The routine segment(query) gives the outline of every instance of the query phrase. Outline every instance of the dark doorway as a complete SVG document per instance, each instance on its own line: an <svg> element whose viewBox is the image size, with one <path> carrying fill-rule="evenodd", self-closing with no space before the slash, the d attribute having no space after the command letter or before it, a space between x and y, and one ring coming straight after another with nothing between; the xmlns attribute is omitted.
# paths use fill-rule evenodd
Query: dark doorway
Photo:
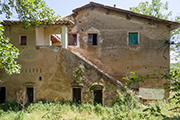
<svg viewBox="0 0 180 120"><path fill-rule="evenodd" d="M6 88L4 87L0 87L0 104L4 103L4 102L6 98Z"/></svg>
<svg viewBox="0 0 180 120"><path fill-rule="evenodd" d="M34 88L32 87L27 87L26 91L27 97L27 102L33 103L34 97Z"/></svg>
<svg viewBox="0 0 180 120"><path fill-rule="evenodd" d="M94 103L97 103L103 105L102 102L102 90L94 90Z"/></svg>
<svg viewBox="0 0 180 120"><path fill-rule="evenodd" d="M76 102L77 104L81 103L81 88L73 88L73 102Z"/></svg>

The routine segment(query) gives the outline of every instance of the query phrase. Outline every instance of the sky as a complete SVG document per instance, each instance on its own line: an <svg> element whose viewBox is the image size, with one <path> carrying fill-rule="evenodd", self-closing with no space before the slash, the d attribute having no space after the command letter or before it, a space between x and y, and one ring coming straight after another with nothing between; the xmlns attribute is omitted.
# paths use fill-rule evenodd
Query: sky
<svg viewBox="0 0 180 120"><path fill-rule="evenodd" d="M62 17L66 16L72 13L72 10L82 6L89 3L90 2L95 2L106 5L114 7L112 6L115 4L116 4L116 8L120 8L122 9L129 10L129 7L137 6L140 2L144 1L148 1L151 2L151 0L90 0L92 1L86 0L45 0L47 4L50 8L54 9L54 11ZM167 1L169 4L169 11L172 11L173 13L173 17L177 16L178 14L180 17L180 0L161 0L164 4Z"/></svg>
<svg viewBox="0 0 180 120"><path fill-rule="evenodd" d="M54 10L56 14L61 15L59 16L64 17L71 14L72 12L72 10L85 5L91 2L94 2L102 4L109 6L114 6L114 4L116 4L116 8L124 9L125 10L129 10L129 7L139 6L137 5L141 2L147 1L151 2L151 0L44 0L48 6ZM180 0L161 0L164 4L167 1L169 4L169 11L172 11L173 13L172 18L174 18L179 15L180 17ZM4 20L5 19L4 15L0 15L0 20ZM18 18L16 14L13 15L16 16L11 18L17 20L17 18Z"/></svg>

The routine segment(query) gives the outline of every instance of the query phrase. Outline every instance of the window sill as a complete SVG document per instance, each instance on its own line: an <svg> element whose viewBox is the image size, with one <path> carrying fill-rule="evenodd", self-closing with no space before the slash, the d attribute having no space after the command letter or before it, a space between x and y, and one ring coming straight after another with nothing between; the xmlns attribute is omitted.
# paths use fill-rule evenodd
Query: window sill
<svg viewBox="0 0 180 120"><path fill-rule="evenodd" d="M131 50L136 50L140 48L140 45L138 44L134 45L128 45L128 48Z"/></svg>

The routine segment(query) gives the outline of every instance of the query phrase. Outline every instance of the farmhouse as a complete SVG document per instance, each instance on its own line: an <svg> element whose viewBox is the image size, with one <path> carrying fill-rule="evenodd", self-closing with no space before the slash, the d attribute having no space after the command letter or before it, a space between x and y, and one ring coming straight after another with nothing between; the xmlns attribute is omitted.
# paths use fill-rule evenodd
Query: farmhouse
<svg viewBox="0 0 180 120"><path fill-rule="evenodd" d="M121 85L127 81L122 78L132 76L131 71L133 71L144 76L162 67L167 71L170 67L170 58L169 51L159 52L158 49L161 45L170 39L170 32L180 26L180 23L160 19L150 16L140 14L129 11L92 2L88 4L73 10L72 14L61 19L57 19L54 23L44 23L37 27L30 26L30 28L26 30L22 28L22 21L3 21L3 25L5 29L5 36L10 38L10 42L20 50L19 58L17 59L18 63L22 65L21 73L17 75L8 75L1 70L0 75L0 79L2 82L0 84L0 102L3 103L5 99L8 100L12 100L16 99L16 93L20 90L24 91L24 96L27 96L29 102L44 98L48 100L62 100L60 99L71 100L82 102L87 101L91 103L96 102L105 105L111 105L113 100L117 97L117 91L123 92L127 90ZM144 80L144 82L138 82L130 87L145 99L163 99L168 97L169 93L163 87L163 83L167 82L167 80L155 78L149 78ZM85 69L84 75L86 79L86 83L77 81L74 76L73 73L79 65L83 65Z"/></svg>

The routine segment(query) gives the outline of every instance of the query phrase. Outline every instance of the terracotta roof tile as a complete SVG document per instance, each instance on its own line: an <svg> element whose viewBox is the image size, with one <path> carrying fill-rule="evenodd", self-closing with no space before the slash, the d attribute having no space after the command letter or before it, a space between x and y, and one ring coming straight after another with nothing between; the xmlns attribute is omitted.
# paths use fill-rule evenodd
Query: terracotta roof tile
<svg viewBox="0 0 180 120"><path fill-rule="evenodd" d="M75 23L67 18L63 19L61 18L57 18L59 19L55 19L54 22L48 22L41 20L42 24L45 25L75 25L73 24ZM13 24L19 24L23 23L23 21L19 21L9 20L5 20L2 22L0 23L4 25Z"/></svg>

